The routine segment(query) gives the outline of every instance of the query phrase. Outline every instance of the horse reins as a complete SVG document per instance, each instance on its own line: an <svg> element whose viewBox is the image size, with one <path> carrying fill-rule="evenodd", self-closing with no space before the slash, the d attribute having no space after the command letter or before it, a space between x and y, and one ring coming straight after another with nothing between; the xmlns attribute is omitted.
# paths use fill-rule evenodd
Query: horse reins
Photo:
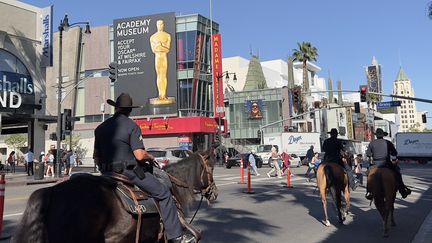
<svg viewBox="0 0 432 243"><path fill-rule="evenodd" d="M200 191L201 195L201 198L198 206L194 214L189 223L190 224L192 223L201 206L204 196L204 195L208 195L209 193L213 188L215 184L215 182L211 180L211 174L209 166L204 162L205 158L200 154L198 154L201 158L200 162L203 168L200 178L201 180L201 184L204 185L204 172L206 172L207 178L208 186ZM171 180L178 186L180 186L184 188L189 188L189 186L184 182L172 175L168 173L167 173Z"/></svg>

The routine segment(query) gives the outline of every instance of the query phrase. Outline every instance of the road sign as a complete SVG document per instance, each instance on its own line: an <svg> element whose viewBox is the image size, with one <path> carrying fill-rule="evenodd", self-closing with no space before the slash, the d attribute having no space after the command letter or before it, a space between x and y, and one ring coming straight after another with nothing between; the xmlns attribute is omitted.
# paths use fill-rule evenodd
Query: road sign
<svg viewBox="0 0 432 243"><path fill-rule="evenodd" d="M378 102L376 103L377 107L377 109L381 109L393 107L401 106L401 101L390 101L388 102Z"/></svg>

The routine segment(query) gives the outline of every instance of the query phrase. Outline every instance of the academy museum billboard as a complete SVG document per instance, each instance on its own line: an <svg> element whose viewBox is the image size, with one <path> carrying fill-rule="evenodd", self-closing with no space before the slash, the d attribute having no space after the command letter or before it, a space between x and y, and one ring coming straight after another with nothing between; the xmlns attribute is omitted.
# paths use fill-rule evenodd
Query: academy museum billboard
<svg viewBox="0 0 432 243"><path fill-rule="evenodd" d="M118 19L113 21L114 33L114 58L118 65L118 78L114 86L115 97L124 92L129 93L132 97L135 104L143 106L137 109L133 109L131 116L158 116L177 115L177 88L176 65L176 53L175 36L176 32L175 15L174 13L159 14L146 16Z"/></svg>

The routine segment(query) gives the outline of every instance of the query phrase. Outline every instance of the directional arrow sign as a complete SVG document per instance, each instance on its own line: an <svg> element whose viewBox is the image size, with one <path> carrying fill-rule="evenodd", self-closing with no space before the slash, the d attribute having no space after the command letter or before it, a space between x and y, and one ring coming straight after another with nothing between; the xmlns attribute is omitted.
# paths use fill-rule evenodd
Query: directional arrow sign
<svg viewBox="0 0 432 243"><path fill-rule="evenodd" d="M388 102L380 102L376 103L377 107L377 109L383 109L393 107L401 106L401 101L390 101Z"/></svg>

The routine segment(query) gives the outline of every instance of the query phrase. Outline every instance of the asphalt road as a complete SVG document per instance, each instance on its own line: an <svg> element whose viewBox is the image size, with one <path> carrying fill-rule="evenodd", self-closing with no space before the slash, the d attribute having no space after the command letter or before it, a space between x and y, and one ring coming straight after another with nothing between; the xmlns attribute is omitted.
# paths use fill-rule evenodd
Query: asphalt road
<svg viewBox="0 0 432 243"><path fill-rule="evenodd" d="M404 180L413 190L413 194L406 199L402 200L399 194L396 201L395 216L397 227L393 228L388 239L382 239L382 225L380 217L374 205L370 206L368 201L364 199L365 189L361 187L351 194L351 213L344 225L338 225L335 210L329 202L329 210L331 226L326 228L321 222L323 215L322 204L318 193L315 189L315 181L309 182L303 177L306 167L292 169L296 175L292 179L293 188L286 188L286 176L282 179L274 178L267 178L266 172L270 169L266 167L259 169L261 176L252 176L252 188L255 194L245 194L246 184L239 184L239 168L226 169L222 167L215 168L215 179L219 189L219 196L217 202L209 207L204 202L193 223L200 227L203 232L203 243L234 242L300 242L304 243L313 242L365 242L369 243L378 242L411 242L427 215L432 210L432 191L430 187L432 180L432 164L428 165L403 165ZM12 187L6 187L6 194L3 232L13 233L14 228L24 209L30 193L36 189L50 185L39 185ZM191 208L190 216L196 208Z"/></svg>

